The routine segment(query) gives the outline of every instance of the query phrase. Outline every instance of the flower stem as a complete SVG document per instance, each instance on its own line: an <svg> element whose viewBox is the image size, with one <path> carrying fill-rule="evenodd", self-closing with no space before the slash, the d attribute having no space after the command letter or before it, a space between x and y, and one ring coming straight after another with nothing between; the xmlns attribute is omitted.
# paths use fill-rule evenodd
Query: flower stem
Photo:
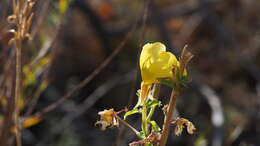
<svg viewBox="0 0 260 146"><path fill-rule="evenodd" d="M154 84L152 90L151 90L153 98L156 99L158 99L159 94L160 90L160 84ZM152 106L154 107L151 107L149 113L147 117L147 118L148 123L151 119L154 113L156 106Z"/></svg>
<svg viewBox="0 0 260 146"><path fill-rule="evenodd" d="M142 110L142 131L144 132L145 136L148 136L148 131L147 116L147 110L146 105L143 105Z"/></svg>
<svg viewBox="0 0 260 146"><path fill-rule="evenodd" d="M116 117L120 122L126 126L131 130L137 135L140 133L133 127L125 121L118 116L116 114Z"/></svg>
<svg viewBox="0 0 260 146"><path fill-rule="evenodd" d="M173 115L174 110L176 106L176 101L179 94L179 91L177 87L175 91L173 89L172 91L170 100L169 105L167 109L167 110L164 121L162 134L159 146L165 146L167 142L168 136L170 129L170 127Z"/></svg>
<svg viewBox="0 0 260 146"><path fill-rule="evenodd" d="M148 116L147 117L147 121L150 121L152 116L153 116L156 106L153 106L150 110Z"/></svg>

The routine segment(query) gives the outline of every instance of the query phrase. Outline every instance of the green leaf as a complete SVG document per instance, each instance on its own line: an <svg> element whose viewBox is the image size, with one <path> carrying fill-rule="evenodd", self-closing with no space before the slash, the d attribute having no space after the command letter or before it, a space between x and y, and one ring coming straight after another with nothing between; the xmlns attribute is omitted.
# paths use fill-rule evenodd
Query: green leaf
<svg viewBox="0 0 260 146"><path fill-rule="evenodd" d="M146 107L148 108L157 107L155 106L160 106L161 104L161 102L159 100L155 99L151 100L150 100L146 103Z"/></svg>
<svg viewBox="0 0 260 146"><path fill-rule="evenodd" d="M160 81L159 79L160 83L168 86L174 88L176 87L176 85L172 80L160 79Z"/></svg>
<svg viewBox="0 0 260 146"><path fill-rule="evenodd" d="M133 109L125 113L124 117L124 121L128 116L138 113L140 113L138 109L136 108Z"/></svg>
<svg viewBox="0 0 260 146"><path fill-rule="evenodd" d="M150 123L152 126L152 130L153 132L157 132L161 131L161 129L155 121L150 121Z"/></svg>

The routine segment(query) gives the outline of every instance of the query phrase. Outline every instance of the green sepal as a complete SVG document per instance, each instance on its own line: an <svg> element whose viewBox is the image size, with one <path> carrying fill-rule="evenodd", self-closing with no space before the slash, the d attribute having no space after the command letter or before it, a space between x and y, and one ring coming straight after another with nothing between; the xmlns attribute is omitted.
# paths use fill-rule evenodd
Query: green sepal
<svg viewBox="0 0 260 146"><path fill-rule="evenodd" d="M172 80L166 79L160 79L160 81L159 79L160 83L168 86L172 88L175 88L176 86L176 82L175 84Z"/></svg>
<svg viewBox="0 0 260 146"><path fill-rule="evenodd" d="M125 113L124 117L124 121L128 116L138 113L140 113L140 112L138 108L135 108Z"/></svg>
<svg viewBox="0 0 260 146"><path fill-rule="evenodd" d="M134 107L134 109L139 108L141 103L141 100L142 99L138 98L138 102L137 103ZM137 96L140 97L141 91L139 88L136 93Z"/></svg>
<svg viewBox="0 0 260 146"><path fill-rule="evenodd" d="M157 106L161 106L161 102L160 101L156 99L151 99L153 100L150 100L146 103L146 107L149 108L156 107Z"/></svg>

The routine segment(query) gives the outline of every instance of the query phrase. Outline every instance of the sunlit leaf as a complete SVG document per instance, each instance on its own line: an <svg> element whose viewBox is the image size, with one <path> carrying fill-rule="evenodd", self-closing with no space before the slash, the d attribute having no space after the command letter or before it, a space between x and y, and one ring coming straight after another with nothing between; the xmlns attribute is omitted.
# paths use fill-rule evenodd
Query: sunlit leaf
<svg viewBox="0 0 260 146"><path fill-rule="evenodd" d="M30 86L35 84L37 80L37 72L47 65L50 61L50 57L46 56L48 57L44 57L40 59L38 63L32 66L28 65L24 66L23 68L23 72L25 76L23 83L23 86L26 87Z"/></svg>
<svg viewBox="0 0 260 146"><path fill-rule="evenodd" d="M22 123L22 128L28 128L37 124L43 119L39 117L28 117L30 118L26 118ZM16 129L16 127L14 126L12 127L11 128L11 132L15 133Z"/></svg>
<svg viewBox="0 0 260 146"><path fill-rule="evenodd" d="M24 87L26 87L32 85L36 82L36 78L35 74L28 66L24 66L23 68L23 72L25 76L24 82L23 83Z"/></svg>
<svg viewBox="0 0 260 146"><path fill-rule="evenodd" d="M128 116L138 113L140 113L138 109L137 108L133 108L135 109L129 111L125 113L124 118L125 120Z"/></svg>
<svg viewBox="0 0 260 146"><path fill-rule="evenodd" d="M161 104L161 102L159 100L155 99L151 100L150 100L146 103L146 107L148 108L157 107L155 106L160 106Z"/></svg>

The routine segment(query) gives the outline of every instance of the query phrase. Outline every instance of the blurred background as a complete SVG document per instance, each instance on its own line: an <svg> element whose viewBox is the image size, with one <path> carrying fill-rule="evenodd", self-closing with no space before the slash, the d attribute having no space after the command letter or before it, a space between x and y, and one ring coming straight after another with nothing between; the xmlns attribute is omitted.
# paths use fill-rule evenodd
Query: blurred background
<svg viewBox="0 0 260 146"><path fill-rule="evenodd" d="M35 0L33 23L31 29L31 35L32 39L23 43L23 68L22 97L19 103L22 118L36 115L41 117L40 121L22 130L23 146L125 146L136 139L135 135L123 127L110 129L102 131L94 125L99 118L97 114L100 110L112 108L118 111L127 107L133 107L137 100L135 93L140 87L140 76L138 62L141 47L146 43L159 41L164 43L170 51L179 56L183 46L187 44L194 57L188 69L192 80L178 100L176 115L190 119L195 125L198 131L192 136L184 132L181 136L175 136L172 131L167 145L196 146L260 146L260 28L260 0L254 0L99 0ZM7 22L7 17L12 14L12 0L0 1L0 141L6 141L7 145L14 145L14 134L6 125L12 125L9 115L12 108L12 100L14 88L15 70L15 48L7 42L13 37L9 30L14 27ZM159 97L165 104L169 99L170 89L163 86ZM137 128L141 120L134 116L128 120ZM161 124L163 119L162 113L158 112L155 117Z"/></svg>

